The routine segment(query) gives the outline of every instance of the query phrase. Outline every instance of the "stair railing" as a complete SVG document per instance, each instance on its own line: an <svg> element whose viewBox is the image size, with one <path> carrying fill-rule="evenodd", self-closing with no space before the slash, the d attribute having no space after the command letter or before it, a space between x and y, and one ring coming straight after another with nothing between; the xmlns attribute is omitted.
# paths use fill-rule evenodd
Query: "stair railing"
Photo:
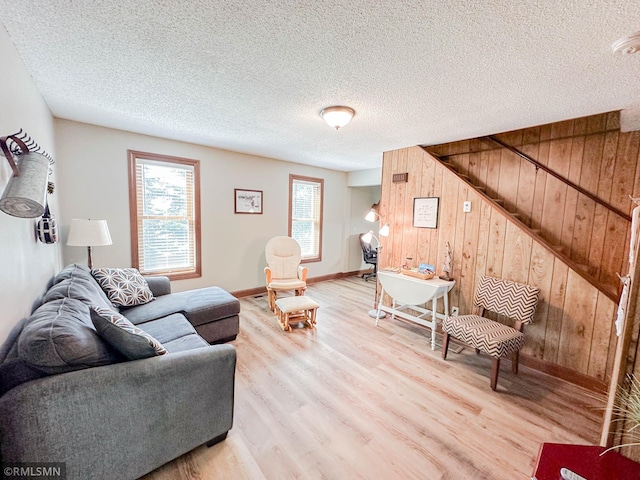
<svg viewBox="0 0 640 480"><path fill-rule="evenodd" d="M517 155L535 166L536 170L540 169L574 189L605 208L623 218L629 222L631 222L631 216L625 213L594 195L583 188L544 165L517 149L503 142L494 136L489 134L488 138L499 145Z"/></svg>

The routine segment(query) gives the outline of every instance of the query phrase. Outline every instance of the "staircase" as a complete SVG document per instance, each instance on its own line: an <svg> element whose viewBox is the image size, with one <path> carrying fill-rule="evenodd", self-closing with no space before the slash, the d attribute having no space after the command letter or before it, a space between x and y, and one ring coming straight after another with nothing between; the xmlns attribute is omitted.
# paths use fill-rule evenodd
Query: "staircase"
<svg viewBox="0 0 640 480"><path fill-rule="evenodd" d="M521 230L531 237L538 243L560 259L587 281L612 300L617 303L620 295L620 284L615 277L616 283L600 281L600 267L596 268L587 264L577 262L569 254L570 247L549 239L550 235L538 228L531 228L530 219L523 219L522 213L517 211L513 208L505 208L505 201L494 193L488 193L487 185L481 185L474 181L467 175L459 172L459 168L450 160L453 156L436 155L432 149L422 146L424 150L437 159L462 181L482 195L492 204L494 208L519 226ZM628 222L631 220L629 216L609 205L585 191L579 186L551 171L547 167L528 157L521 152L505 144L494 138L488 137L488 139L500 144L536 166L536 171L541 168L571 188L586 196Z"/></svg>

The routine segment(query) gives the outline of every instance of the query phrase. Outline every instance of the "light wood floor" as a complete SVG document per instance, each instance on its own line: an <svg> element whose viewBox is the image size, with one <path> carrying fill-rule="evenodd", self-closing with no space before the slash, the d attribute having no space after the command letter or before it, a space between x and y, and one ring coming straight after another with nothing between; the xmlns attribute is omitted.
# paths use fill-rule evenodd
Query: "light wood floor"
<svg viewBox="0 0 640 480"><path fill-rule="evenodd" d="M290 333L283 332L268 309L266 297L241 299L240 335L234 343L238 353L234 424L226 440L211 448L200 447L147 475L144 480L205 479L356 479L507 479L530 479L540 442L595 444L599 439L604 401L578 387L522 366L517 377L511 373L509 361L503 363L497 393L489 388L490 360L467 349L442 361L440 349L430 350L428 330L386 317L377 328L367 312L373 305L374 283L353 277L310 285L306 293L320 304L317 329L296 328Z"/></svg>

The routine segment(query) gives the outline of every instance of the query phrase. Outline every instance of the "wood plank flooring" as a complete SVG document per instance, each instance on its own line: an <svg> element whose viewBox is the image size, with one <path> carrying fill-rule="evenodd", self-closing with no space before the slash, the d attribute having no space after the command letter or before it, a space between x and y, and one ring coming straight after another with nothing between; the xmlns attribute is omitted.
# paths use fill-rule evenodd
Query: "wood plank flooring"
<svg viewBox="0 0 640 480"><path fill-rule="evenodd" d="M317 329L295 328L289 333L283 332L267 307L267 296L241 299L240 334L234 343L238 354L234 424L226 440L211 448L201 446L146 476L144 480L243 479L474 479L509 480L530 478L541 442L597 444L605 401L584 389L522 366L518 375L511 374L509 362L503 362L497 393L489 389L490 358L478 356L468 347L459 354L449 353L447 361L442 361L440 348L431 351L429 331L399 320L382 319L378 328L367 314L373 304L374 284L355 277L310 285L306 293L320 304Z"/></svg>

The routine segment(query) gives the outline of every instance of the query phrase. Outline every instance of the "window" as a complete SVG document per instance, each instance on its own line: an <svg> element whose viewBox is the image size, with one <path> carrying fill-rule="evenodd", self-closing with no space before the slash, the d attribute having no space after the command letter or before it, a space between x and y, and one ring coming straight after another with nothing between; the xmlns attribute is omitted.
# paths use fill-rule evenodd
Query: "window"
<svg viewBox="0 0 640 480"><path fill-rule="evenodd" d="M322 232L323 210L323 179L290 175L290 188L289 235L298 241L302 250L302 262L320 261L322 256Z"/></svg>
<svg viewBox="0 0 640 480"><path fill-rule="evenodd" d="M199 161L134 151L129 150L130 213L131 227L132 265L144 274L157 274L166 275L173 279L193 278L201 276L200 243L200 212Z"/></svg>

